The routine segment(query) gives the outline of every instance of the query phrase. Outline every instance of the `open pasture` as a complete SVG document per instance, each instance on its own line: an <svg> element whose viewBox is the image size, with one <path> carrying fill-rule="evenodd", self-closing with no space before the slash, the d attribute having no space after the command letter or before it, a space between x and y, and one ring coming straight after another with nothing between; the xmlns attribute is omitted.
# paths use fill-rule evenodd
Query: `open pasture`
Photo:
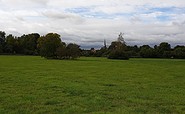
<svg viewBox="0 0 185 114"><path fill-rule="evenodd" d="M110 114L115 113L115 114L122 113L185 113L185 60L167 59L131 59L127 61L117 60L109 60L105 58L87 58L83 57L77 60L49 60L36 56L0 56L0 114L15 113L25 114L30 113L51 113L78 114L85 113L102 114L106 113Z"/></svg>

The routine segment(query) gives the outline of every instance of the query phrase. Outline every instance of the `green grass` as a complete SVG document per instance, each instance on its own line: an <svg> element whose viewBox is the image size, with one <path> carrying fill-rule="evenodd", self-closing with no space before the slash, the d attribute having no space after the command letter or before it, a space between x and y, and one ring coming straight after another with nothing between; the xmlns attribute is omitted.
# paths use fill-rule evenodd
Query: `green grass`
<svg viewBox="0 0 185 114"><path fill-rule="evenodd" d="M42 114L50 113L55 114L76 114L87 113L98 114L140 113L185 113L185 60L165 59L130 59L129 61L113 60L109 60L105 58L81 58L78 60L47 60L40 57L24 56L0 56L0 114L14 113L23 114L35 113Z"/></svg>

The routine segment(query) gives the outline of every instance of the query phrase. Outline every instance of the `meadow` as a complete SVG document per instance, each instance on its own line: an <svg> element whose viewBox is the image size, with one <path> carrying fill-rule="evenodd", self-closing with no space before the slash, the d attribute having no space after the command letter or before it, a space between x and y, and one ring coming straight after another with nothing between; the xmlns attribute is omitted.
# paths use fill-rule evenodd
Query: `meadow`
<svg viewBox="0 0 185 114"><path fill-rule="evenodd" d="M185 113L185 60L169 59L141 59L119 60L109 60L105 58L90 58L82 57L77 60L49 60L36 56L0 56L0 114L14 113L23 114L30 114L34 113L39 114L45 114L49 113L56 114L81 114L85 113L98 114L111 114L134 113Z"/></svg>

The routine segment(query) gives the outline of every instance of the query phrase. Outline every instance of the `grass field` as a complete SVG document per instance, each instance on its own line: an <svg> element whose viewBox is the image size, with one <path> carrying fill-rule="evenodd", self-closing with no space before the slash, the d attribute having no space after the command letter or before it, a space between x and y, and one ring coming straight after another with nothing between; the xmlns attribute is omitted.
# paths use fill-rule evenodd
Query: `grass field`
<svg viewBox="0 0 185 114"><path fill-rule="evenodd" d="M165 59L130 59L129 61L113 60L109 60L105 58L81 58L78 60L47 60L41 57L23 56L0 56L0 114L14 113L23 114L32 113L45 114L49 113L56 114L64 113L79 114L83 113L102 114L107 113L105 114L133 113L185 113L185 60Z"/></svg>

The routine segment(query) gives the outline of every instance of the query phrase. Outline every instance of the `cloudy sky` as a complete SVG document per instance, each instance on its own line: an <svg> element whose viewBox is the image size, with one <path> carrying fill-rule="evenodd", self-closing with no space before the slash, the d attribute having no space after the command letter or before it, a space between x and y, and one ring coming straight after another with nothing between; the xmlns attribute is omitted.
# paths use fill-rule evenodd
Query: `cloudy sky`
<svg viewBox="0 0 185 114"><path fill-rule="evenodd" d="M108 44L112 41L117 39L119 33L123 31L125 40L129 45L139 45L146 44L153 45L163 41L168 42L175 45L178 44L185 45L185 0L0 0L0 30L4 31L8 34L12 34L18 36L25 34L36 32L42 35L46 34L50 32L55 32L61 35L62 40L66 42L71 42L76 43L84 47L101 47L103 44L103 40L106 39Z"/></svg>

